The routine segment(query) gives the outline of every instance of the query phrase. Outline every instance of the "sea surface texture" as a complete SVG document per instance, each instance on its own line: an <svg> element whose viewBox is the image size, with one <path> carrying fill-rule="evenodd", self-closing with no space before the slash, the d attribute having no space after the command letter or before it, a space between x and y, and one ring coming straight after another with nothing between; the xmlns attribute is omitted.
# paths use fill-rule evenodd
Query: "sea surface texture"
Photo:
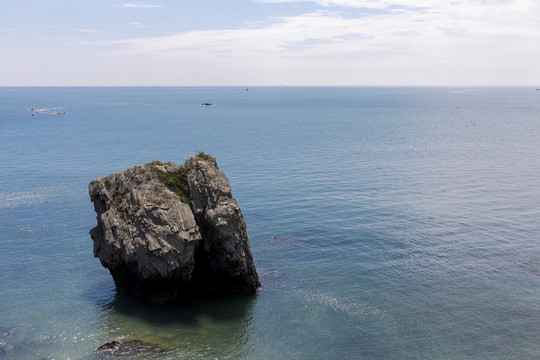
<svg viewBox="0 0 540 360"><path fill-rule="evenodd" d="M540 92L533 88L151 88L135 88L0 88L0 359L95 359L98 346L113 340L142 340L145 359L540 359ZM153 160L181 162L201 150L213 155L228 177L247 224L253 255L263 286L258 296L196 301L168 308L155 308L116 294L111 276L93 256L93 244L88 231L97 224L87 185L95 178Z"/></svg>

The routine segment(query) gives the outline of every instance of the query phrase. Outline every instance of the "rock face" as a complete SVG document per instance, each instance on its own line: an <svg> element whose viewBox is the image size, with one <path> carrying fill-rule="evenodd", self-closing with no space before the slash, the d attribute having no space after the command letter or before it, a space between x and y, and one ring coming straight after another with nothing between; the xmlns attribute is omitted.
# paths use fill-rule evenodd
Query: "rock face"
<svg viewBox="0 0 540 360"><path fill-rule="evenodd" d="M240 209L231 194L230 185L224 173L219 170L215 158L203 152L186 160L183 168L173 163L156 162L137 166L93 180L89 186L89 193L97 215L97 226L89 231L94 243L94 254L111 273L118 291L158 304L162 304L199 294L255 294L260 285L251 254L246 228Z"/></svg>

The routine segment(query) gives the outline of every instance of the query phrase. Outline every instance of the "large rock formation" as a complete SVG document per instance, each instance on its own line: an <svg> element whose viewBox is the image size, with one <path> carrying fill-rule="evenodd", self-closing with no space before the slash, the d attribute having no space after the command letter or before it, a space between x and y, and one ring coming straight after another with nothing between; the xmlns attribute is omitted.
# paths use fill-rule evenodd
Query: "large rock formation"
<svg viewBox="0 0 540 360"><path fill-rule="evenodd" d="M186 160L184 166L156 161L148 164L137 166L93 180L89 186L89 193L97 215L97 226L90 231L94 244L94 254L110 272L115 282L117 290L155 303L161 304L198 294L255 294L260 284L252 258L245 224L241 211L231 193L230 184L212 156L201 153Z"/></svg>

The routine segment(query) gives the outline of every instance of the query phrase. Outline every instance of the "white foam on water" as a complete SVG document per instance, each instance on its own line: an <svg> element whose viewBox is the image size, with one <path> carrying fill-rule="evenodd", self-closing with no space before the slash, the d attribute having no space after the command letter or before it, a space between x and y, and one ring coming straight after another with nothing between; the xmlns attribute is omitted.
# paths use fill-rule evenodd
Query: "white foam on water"
<svg viewBox="0 0 540 360"><path fill-rule="evenodd" d="M326 306L339 313L345 313L348 317L369 318L374 318L393 323L395 322L392 316L388 313L381 310L376 307L360 303L344 298L340 298L330 292L318 292L308 293L305 291L298 291L301 297L307 302Z"/></svg>

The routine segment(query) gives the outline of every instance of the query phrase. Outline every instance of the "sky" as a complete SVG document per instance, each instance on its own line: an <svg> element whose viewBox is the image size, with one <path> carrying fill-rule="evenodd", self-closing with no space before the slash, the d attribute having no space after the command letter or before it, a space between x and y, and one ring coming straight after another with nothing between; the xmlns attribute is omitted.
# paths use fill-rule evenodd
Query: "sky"
<svg viewBox="0 0 540 360"><path fill-rule="evenodd" d="M141 1L119 0L0 0L0 86L396 86L540 86L540 0L214 0L149 0Z"/></svg>

